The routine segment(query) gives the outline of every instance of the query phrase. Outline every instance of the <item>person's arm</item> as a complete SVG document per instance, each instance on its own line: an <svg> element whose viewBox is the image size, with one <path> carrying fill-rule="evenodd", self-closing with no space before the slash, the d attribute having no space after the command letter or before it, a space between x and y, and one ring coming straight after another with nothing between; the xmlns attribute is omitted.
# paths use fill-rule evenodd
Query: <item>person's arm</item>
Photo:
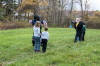
<svg viewBox="0 0 100 66"><path fill-rule="evenodd" d="M29 20L29 23L32 24L32 20Z"/></svg>
<svg viewBox="0 0 100 66"><path fill-rule="evenodd" d="M76 30L76 22L74 22L74 27Z"/></svg>

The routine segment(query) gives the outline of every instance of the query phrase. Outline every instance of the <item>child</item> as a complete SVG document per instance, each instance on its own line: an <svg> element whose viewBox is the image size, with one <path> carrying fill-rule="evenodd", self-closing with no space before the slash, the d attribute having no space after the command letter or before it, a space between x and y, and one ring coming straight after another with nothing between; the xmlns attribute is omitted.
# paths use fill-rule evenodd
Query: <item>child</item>
<svg viewBox="0 0 100 66"><path fill-rule="evenodd" d="M42 48L42 52L45 53L46 52L47 44L49 37L49 33L47 32L48 28L46 27L44 27L44 30L46 31L42 32L41 38L42 40L42 45L43 43Z"/></svg>
<svg viewBox="0 0 100 66"><path fill-rule="evenodd" d="M33 26L34 32L34 36L35 44L34 51L36 52L40 52L40 34L41 36L40 29L40 21L37 21L34 27Z"/></svg>

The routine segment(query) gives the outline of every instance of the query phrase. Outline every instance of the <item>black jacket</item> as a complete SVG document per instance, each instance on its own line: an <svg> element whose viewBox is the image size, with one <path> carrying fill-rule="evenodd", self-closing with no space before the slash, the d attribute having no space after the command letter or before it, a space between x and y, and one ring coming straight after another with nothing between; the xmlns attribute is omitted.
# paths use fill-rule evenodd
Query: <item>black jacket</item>
<svg viewBox="0 0 100 66"><path fill-rule="evenodd" d="M83 26L83 22L81 20L76 28L76 22L74 23L74 27L76 30L77 31L82 31Z"/></svg>

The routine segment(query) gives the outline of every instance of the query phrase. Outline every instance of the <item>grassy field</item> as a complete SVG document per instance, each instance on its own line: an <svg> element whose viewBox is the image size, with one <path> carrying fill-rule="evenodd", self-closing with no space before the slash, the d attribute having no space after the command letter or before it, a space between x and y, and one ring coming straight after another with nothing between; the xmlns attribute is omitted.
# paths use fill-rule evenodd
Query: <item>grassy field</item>
<svg viewBox="0 0 100 66"><path fill-rule="evenodd" d="M87 29L85 37L85 41L84 42L80 42L74 43L75 31L75 29L73 28L49 28L50 38L49 42L48 43L47 52L45 53L40 53L42 52L37 53L33 51L34 46L33 48L31 41L33 30L32 28L25 28L23 29L4 30L0 30L0 65L5 66L100 66L100 30L98 29Z"/></svg>

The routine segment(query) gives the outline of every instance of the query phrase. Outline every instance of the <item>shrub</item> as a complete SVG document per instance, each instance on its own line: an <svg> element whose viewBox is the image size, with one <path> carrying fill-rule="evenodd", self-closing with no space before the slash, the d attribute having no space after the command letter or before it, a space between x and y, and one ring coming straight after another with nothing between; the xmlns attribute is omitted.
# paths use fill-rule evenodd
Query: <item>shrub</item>
<svg viewBox="0 0 100 66"><path fill-rule="evenodd" d="M4 18L3 13L4 9L2 8L0 8L0 20L2 21Z"/></svg>
<svg viewBox="0 0 100 66"><path fill-rule="evenodd" d="M100 21L99 17L95 16L91 17L86 23L87 27L90 28L99 29L100 27Z"/></svg>
<svg viewBox="0 0 100 66"><path fill-rule="evenodd" d="M3 23L5 22L0 22L0 30L4 30L11 29L22 28L31 27L33 26L29 24L31 23L25 22L9 22Z"/></svg>

